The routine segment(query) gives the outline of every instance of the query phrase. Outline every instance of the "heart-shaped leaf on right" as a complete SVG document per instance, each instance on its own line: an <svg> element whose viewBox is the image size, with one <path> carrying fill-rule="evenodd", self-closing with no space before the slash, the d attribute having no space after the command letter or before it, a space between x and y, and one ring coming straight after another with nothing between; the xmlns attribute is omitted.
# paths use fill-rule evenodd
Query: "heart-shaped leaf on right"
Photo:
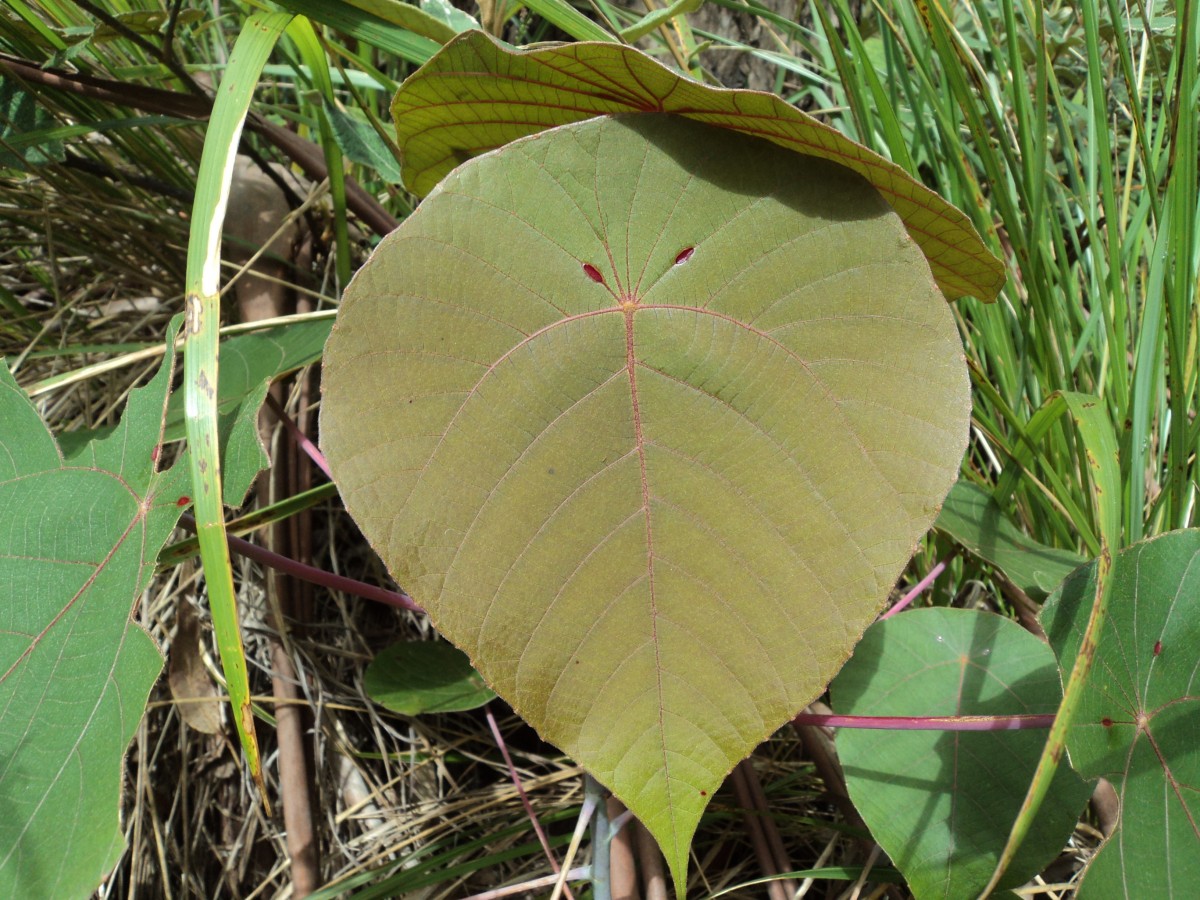
<svg viewBox="0 0 1200 900"><path fill-rule="evenodd" d="M1200 728L1200 694L1197 690L1198 652L1200 645L1200 529L1169 533L1131 546L1114 558L1110 587L1109 615L1099 635L1094 666L1066 741L1072 766L1086 778L1107 777L1120 797L1120 823L1089 864L1077 895L1082 898L1139 898L1192 896L1200 884ZM1041 619L1061 668L1069 670L1078 652L1095 594L1095 562L1071 575L1045 604Z"/></svg>
<svg viewBox="0 0 1200 900"><path fill-rule="evenodd" d="M690 841L707 801L734 765L825 688L883 602L956 477L969 426L968 379L953 318L922 254L895 213L866 180L844 168L738 133L669 115L599 118L522 139L459 167L378 250L349 287L326 352L321 440L348 509L393 573L499 694L547 739L569 753L626 803L656 836L682 887Z"/></svg>

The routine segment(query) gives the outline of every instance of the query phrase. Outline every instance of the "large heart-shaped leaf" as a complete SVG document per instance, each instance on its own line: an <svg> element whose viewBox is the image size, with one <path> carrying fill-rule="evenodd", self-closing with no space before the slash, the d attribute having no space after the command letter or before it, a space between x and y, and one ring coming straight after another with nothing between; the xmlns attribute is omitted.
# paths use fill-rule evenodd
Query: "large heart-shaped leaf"
<svg viewBox="0 0 1200 900"><path fill-rule="evenodd" d="M117 817L122 759L163 662L157 646L129 615L153 571L156 555L179 517L188 479L187 462L159 472L157 461L173 352L149 386L132 393L118 429L64 460L44 423L4 366L0 364L0 575L0 823L0 897L65 897L88 896L117 861L124 843Z"/></svg>
<svg viewBox="0 0 1200 900"><path fill-rule="evenodd" d="M630 46L614 43L586 42L516 51L475 30L456 37L402 85L391 106L404 161L403 174L408 188L425 196L453 167L469 158L540 130L597 116L641 112L671 113L769 140L798 152L836 162L866 177L898 213L911 236L926 254L936 280L950 298L971 294L989 302L997 295L1005 280L1003 264L986 249L966 216L895 164L771 94L706 86L684 77Z"/></svg>
<svg viewBox="0 0 1200 900"><path fill-rule="evenodd" d="M1093 670L1067 740L1072 766L1087 778L1107 777L1121 797L1119 826L1090 863L1079 891L1079 897L1149 898L1193 895L1200 880L1200 755L1197 751L1197 723L1200 719L1200 698L1197 691L1197 649L1200 645L1200 530L1173 532L1128 548L1115 558L1111 578L1108 620L1100 633ZM1078 653L1095 592L1096 564L1074 573L1047 602L1041 619L1063 670L1069 669Z"/></svg>
<svg viewBox="0 0 1200 900"><path fill-rule="evenodd" d="M836 742L852 800L878 842L908 879L908 886L916 898L974 898L987 883L1019 811L1047 736L1043 730L956 732L843 729ZM924 608L872 624L830 689L836 711L845 714L884 716L975 715L1021 715L1055 713L1063 694L1053 653L1046 644L1008 619L974 610ZM1001 886L1016 887L1043 869L1062 849L1091 793L1078 776L1065 766L1056 773L1047 801Z"/></svg>
<svg viewBox="0 0 1200 900"><path fill-rule="evenodd" d="M921 254L889 207L863 179L842 167L676 116L599 118L518 141L460 168L380 247L349 288L326 351L321 439L348 508L397 578L518 713L611 788L651 828L681 881L691 837L709 797L735 763L824 689L880 606L955 477L968 430L968 381L954 322Z"/></svg>

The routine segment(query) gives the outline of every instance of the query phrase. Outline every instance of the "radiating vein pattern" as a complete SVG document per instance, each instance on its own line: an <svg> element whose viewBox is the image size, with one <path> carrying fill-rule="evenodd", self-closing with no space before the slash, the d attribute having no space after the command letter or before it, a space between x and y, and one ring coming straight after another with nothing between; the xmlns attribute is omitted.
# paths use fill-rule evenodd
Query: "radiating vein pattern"
<svg viewBox="0 0 1200 900"><path fill-rule="evenodd" d="M854 172L746 136L662 114L595 120L528 138L461 167L382 245L349 289L326 353L322 440L348 507L394 574L504 698L548 739L574 756L643 818L677 867L708 799L734 764L824 689L884 600L957 473L966 438L969 387L952 318L920 251L879 194Z"/></svg>

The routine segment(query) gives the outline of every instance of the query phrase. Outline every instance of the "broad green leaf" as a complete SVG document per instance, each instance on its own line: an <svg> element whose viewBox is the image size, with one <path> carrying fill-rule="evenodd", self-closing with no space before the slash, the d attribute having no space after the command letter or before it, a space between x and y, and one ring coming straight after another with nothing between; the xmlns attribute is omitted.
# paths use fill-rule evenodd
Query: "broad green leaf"
<svg viewBox="0 0 1200 900"><path fill-rule="evenodd" d="M920 252L876 190L849 170L737 133L670 116L600 118L533 136L464 165L379 247L348 290L326 352L321 432L325 451L348 508L398 580L513 708L623 799L657 837L682 884L691 836L709 798L735 763L824 689L882 603L957 474L968 427L968 382L954 323Z"/></svg>
<svg viewBox="0 0 1200 900"><path fill-rule="evenodd" d="M470 661L462 651L451 645L440 641L409 641L395 644L380 652L368 666L364 675L364 688L370 699L395 712L413 716L428 713L463 711L478 708L496 696L471 666Z"/></svg>
<svg viewBox="0 0 1200 900"><path fill-rule="evenodd" d="M987 491L966 481L959 481L951 490L934 526L972 554L1000 569L1011 582L1035 600L1042 600L1072 572L1088 560L1070 551L1048 547L1031 539L1012 524Z"/></svg>
<svg viewBox="0 0 1200 900"><path fill-rule="evenodd" d="M842 729L836 740L850 795L876 840L906 877L916 898L975 897L987 882L1005 843L1044 745L1045 731L944 732ZM831 686L834 708L841 714L881 716L971 715L1023 715L1055 713L1061 699L1061 687L1051 648L1013 622L989 613L955 609L914 610L873 624ZM1091 793L1085 783L1065 766L1056 774L1048 800L1000 887L1017 887L1043 869L1063 847Z"/></svg>
<svg viewBox="0 0 1200 900"><path fill-rule="evenodd" d="M1113 783L1121 799L1121 823L1090 863L1078 894L1079 898L1147 898L1191 895L1200 881L1200 755L1197 751L1197 724L1200 720L1200 700L1196 690L1197 650L1200 646L1200 529L1169 533L1133 546L1116 556L1111 574L1109 616L1095 649L1095 663L1066 743L1072 766L1086 778L1104 777ZM1095 592L1096 563L1072 575L1047 602L1041 618L1061 668L1068 671L1078 653Z"/></svg>
<svg viewBox="0 0 1200 900"><path fill-rule="evenodd" d="M543 129L606 114L666 112L764 138L800 153L837 162L868 179L900 216L913 240L922 248L941 288L951 298L969 294L990 302L1004 283L1003 265L985 247L965 216L895 165L771 94L705 86L682 76L634 48L614 43L578 43L526 51L511 50L479 31L458 36L402 85L391 106L404 161L405 186L419 195L426 195L451 169L467 159Z"/></svg>
<svg viewBox="0 0 1200 900"><path fill-rule="evenodd" d="M272 381L318 360L333 323L332 318L300 320L268 329L229 337L219 343L218 362L221 374L217 398L218 414L224 419L237 414L251 395L259 393L264 382ZM182 393L176 392L169 397L164 430L164 442L172 442L185 438L184 402ZM78 429L58 434L58 442L65 455L69 455L95 438L110 433L112 428L104 427L95 429ZM239 494L236 489L228 489L231 495Z"/></svg>
<svg viewBox="0 0 1200 900"><path fill-rule="evenodd" d="M110 437L93 442L65 461L36 411L4 366L0 366L0 575L0 835L0 897L87 897L116 863L125 845L118 819L122 759L162 665L160 650L130 615L152 575L156 555L177 521L188 482L187 461L160 472L156 463L173 354L170 350L160 372L147 387L132 392L120 425Z"/></svg>

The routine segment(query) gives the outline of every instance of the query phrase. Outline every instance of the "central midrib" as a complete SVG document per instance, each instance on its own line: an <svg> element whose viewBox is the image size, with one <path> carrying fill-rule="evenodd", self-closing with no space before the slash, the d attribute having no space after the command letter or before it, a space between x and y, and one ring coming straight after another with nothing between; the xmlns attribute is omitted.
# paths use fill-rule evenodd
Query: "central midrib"
<svg viewBox="0 0 1200 900"><path fill-rule="evenodd" d="M651 627L651 638L654 654L659 733L668 808L673 808L672 791L665 736L662 665L660 644L657 628L658 613L655 590L654 571L654 550L649 483L647 473L646 454L636 375L637 365L634 336L634 316L638 306L631 303L623 309L625 324L626 356L626 366L630 389L631 407L635 442L639 461L642 504L645 522L646 562L650 601ZM674 832L674 815L671 820Z"/></svg>

